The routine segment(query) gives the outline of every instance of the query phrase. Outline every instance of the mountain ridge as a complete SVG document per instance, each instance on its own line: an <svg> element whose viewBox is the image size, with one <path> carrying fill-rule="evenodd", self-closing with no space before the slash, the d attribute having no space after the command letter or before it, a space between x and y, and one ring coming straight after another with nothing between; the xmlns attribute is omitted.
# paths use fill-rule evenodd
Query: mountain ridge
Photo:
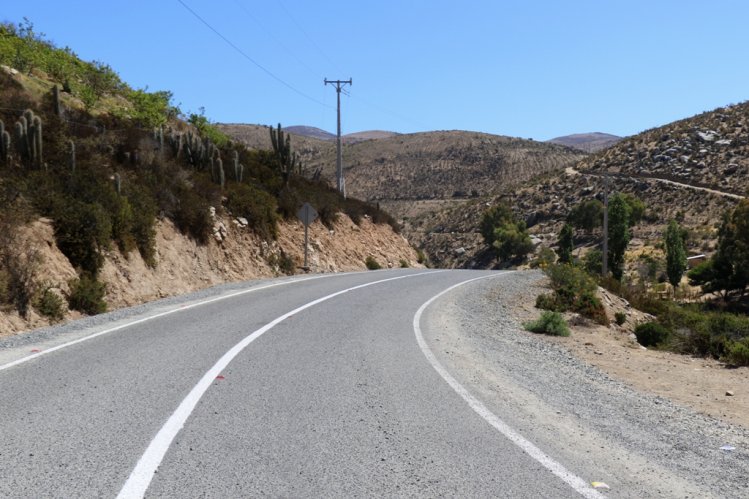
<svg viewBox="0 0 749 499"><path fill-rule="evenodd" d="M556 137L547 141L548 142L564 145L585 151L589 153L594 153L612 146L613 145L623 139L623 137L611 134L599 132L591 132L589 133L579 133Z"/></svg>

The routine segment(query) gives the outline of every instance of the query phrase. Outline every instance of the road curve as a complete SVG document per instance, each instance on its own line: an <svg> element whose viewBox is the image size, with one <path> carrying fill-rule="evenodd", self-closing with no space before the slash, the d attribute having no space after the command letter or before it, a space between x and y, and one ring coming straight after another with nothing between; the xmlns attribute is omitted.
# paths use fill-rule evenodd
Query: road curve
<svg viewBox="0 0 749 499"><path fill-rule="evenodd" d="M419 338L419 328L428 327L417 316L437 294L449 299L449 288L476 278L507 279L511 274L485 272L398 270L338 275L323 278L254 282L207 298L199 296L153 304L135 311L66 326L43 334L31 333L13 345L0 343L0 406L2 413L0 448L0 497L211 497L290 496L434 496L495 497L500 496L597 497L598 493L587 485L589 470L572 468L547 456L543 451L490 413L480 400L451 383Z"/></svg>

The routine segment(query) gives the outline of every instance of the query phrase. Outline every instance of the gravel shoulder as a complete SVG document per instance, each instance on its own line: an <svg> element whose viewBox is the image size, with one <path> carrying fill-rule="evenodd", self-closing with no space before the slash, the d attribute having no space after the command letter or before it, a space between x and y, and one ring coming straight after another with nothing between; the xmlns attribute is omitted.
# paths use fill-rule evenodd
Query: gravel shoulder
<svg viewBox="0 0 749 499"><path fill-rule="evenodd" d="M544 276L539 272L518 272L466 285L436 301L425 316L428 343L439 360L463 385L485 402L492 411L572 471L588 481L602 481L611 487L605 492L608 497L747 497L749 493L749 428L712 416L702 408L670 395L670 386L685 385L719 371L717 367L704 367L706 361L677 358L636 348L624 332L606 334L593 328L574 328L571 338L552 338L525 332L521 323L538 315L533 306L537 294L542 291ZM745 381L732 399L741 399ZM682 371L689 369L692 378L682 377ZM736 447L733 451L720 450L725 445ZM643 366L652 364L650 375Z"/></svg>

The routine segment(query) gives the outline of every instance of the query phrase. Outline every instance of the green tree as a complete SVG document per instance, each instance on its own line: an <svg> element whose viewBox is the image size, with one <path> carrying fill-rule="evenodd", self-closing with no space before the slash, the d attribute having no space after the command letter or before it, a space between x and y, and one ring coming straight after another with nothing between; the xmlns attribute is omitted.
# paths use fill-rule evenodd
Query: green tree
<svg viewBox="0 0 749 499"><path fill-rule="evenodd" d="M559 235L558 247L559 263L571 263L572 259L572 252L574 248L573 236L574 236L572 225L565 223L562 228Z"/></svg>
<svg viewBox="0 0 749 499"><path fill-rule="evenodd" d="M209 121L209 120L205 115L205 110L202 106L199 110L200 114L191 113L187 121L196 127L201 137L206 137L219 147L225 147L230 142L230 138Z"/></svg>
<svg viewBox="0 0 749 499"><path fill-rule="evenodd" d="M131 116L140 126L150 128L164 125L171 117L175 116L178 110L170 104L172 97L172 93L168 91L159 91L150 93L146 89L142 90L134 90L129 93L128 98L133 106Z"/></svg>
<svg viewBox="0 0 749 499"><path fill-rule="evenodd" d="M619 194L629 207L630 211L629 222L629 226L631 227L635 225L641 221L645 214L646 208L644 202L632 194L624 193Z"/></svg>
<svg viewBox="0 0 749 499"><path fill-rule="evenodd" d="M580 203L571 210L568 216L568 221L576 228L584 231L589 234L596 228L602 226L603 212L603 204L599 201L595 199L591 199Z"/></svg>
<svg viewBox="0 0 749 499"><path fill-rule="evenodd" d="M489 246L493 246L495 238L495 229L503 224L514 220L514 216L509 207L503 204L498 204L484 212L480 225L480 230L485 242Z"/></svg>
<svg viewBox="0 0 749 499"><path fill-rule="evenodd" d="M631 211L629 206L623 196L618 194L611 197L609 204L609 222L608 245L608 259L609 267L613 276L617 281L622 279L624 268L624 257L626 249L631 238L631 233L629 227L629 223Z"/></svg>
<svg viewBox="0 0 749 499"><path fill-rule="evenodd" d="M679 225L675 220L671 220L668 225L665 235L666 259L666 271L669 281L675 289L680 282L683 274L687 267L687 259L682 234L682 230Z"/></svg>
<svg viewBox="0 0 749 499"><path fill-rule="evenodd" d="M510 208L503 204L499 204L489 209L484 213L480 225L480 231L487 245L495 249L499 258L503 260L508 260L525 257L534 248L524 222L516 220Z"/></svg>
<svg viewBox="0 0 749 499"><path fill-rule="evenodd" d="M533 244L527 231L525 223L521 221L517 222L507 221L494 230L494 240L492 245L496 250L499 257L502 261L524 258L527 254L533 250Z"/></svg>
<svg viewBox="0 0 749 499"><path fill-rule="evenodd" d="M718 249L711 260L695 268L688 274L691 284L702 286L704 292L712 292L723 291L727 294L733 291L738 291L742 297L749 282L749 200L743 199L731 213L726 213L718 233Z"/></svg>

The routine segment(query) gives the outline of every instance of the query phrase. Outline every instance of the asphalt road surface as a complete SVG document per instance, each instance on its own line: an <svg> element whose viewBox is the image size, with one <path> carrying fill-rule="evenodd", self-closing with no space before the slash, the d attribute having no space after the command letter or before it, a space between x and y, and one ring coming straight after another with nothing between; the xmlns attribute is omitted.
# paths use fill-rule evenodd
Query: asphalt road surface
<svg viewBox="0 0 749 499"><path fill-rule="evenodd" d="M415 270L411 269L253 282L208 296L199 294L48 331L30 335L0 351L0 497L193 497L440 496L463 497L599 497L589 483L596 470L569 468L498 418L444 369L421 336L428 324L419 317L451 293L450 287L475 279L510 279L513 275L495 272Z"/></svg>

